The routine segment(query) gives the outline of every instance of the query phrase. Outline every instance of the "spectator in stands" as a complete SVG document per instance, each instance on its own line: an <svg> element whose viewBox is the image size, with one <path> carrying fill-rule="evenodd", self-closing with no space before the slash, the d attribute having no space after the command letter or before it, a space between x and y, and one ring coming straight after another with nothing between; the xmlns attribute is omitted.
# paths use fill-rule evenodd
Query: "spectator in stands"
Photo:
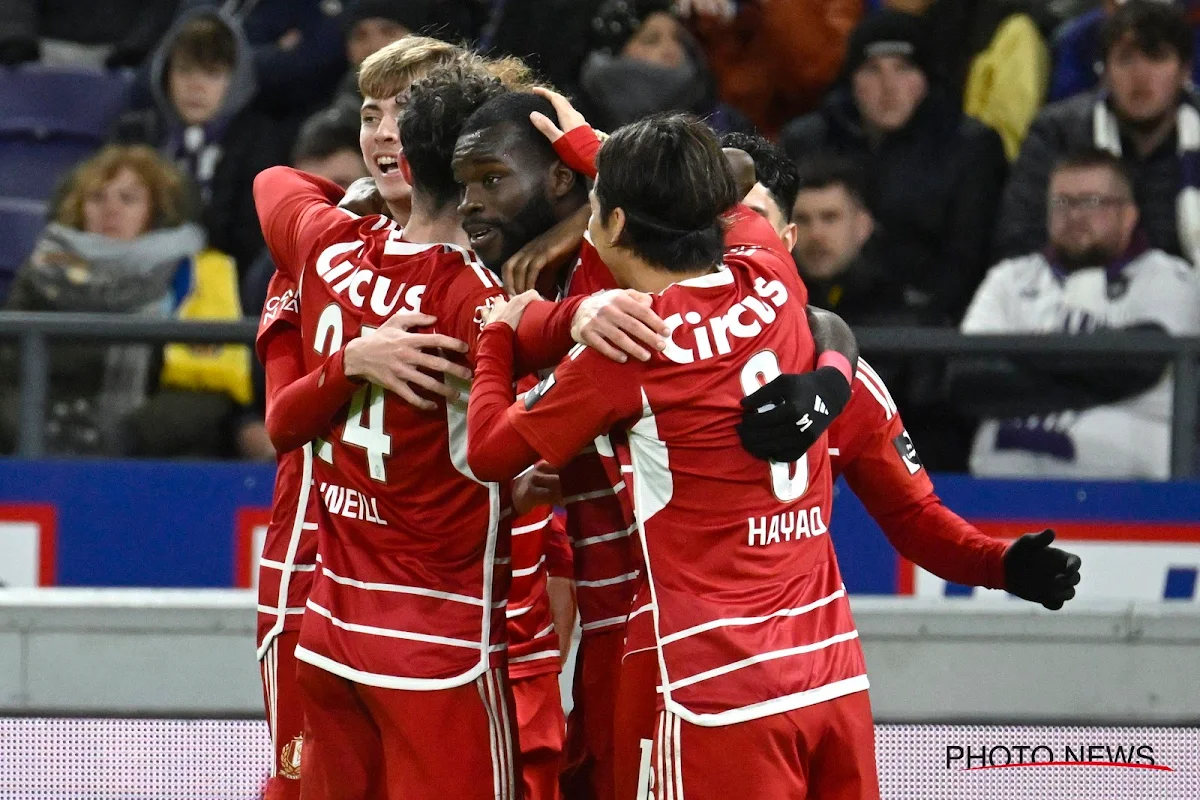
<svg viewBox="0 0 1200 800"><path fill-rule="evenodd" d="M273 123L248 107L255 91L254 68L248 45L236 22L222 12L202 8L179 20L155 53L150 73L157 107L147 111L128 113L117 122L117 140L146 143L156 147L192 180L200 196L202 219L211 246L234 257L239 270L245 271L264 245L253 203L252 182L259 171L282 162Z"/></svg>
<svg viewBox="0 0 1200 800"><path fill-rule="evenodd" d="M774 0L770 2L745 1L735 4L729 0L689 0L678 5L690 11L691 25L708 56L723 99L746 114L757 128L774 136L784 123L817 107L840 72L849 35L862 16L862 0Z"/></svg>
<svg viewBox="0 0 1200 800"><path fill-rule="evenodd" d="M1064 333L1080 335L1107 328L1158 330L1181 336L1200 334L1200 282L1189 263L1148 246L1145 237L1137 232L1138 210L1134 202L1134 184L1123 161L1108 152L1095 150L1059 159L1051 172L1048 194L1049 248L999 263L987 274L962 323L967 334ZM970 468L978 475L1024 477L1167 478L1170 467L1171 378L1164 375L1164 364L1153 359L1116 360L1110 353L1100 357L995 358L963 360L952 369L952 399L977 416L986 417L976 437Z"/></svg>
<svg viewBox="0 0 1200 800"><path fill-rule="evenodd" d="M919 18L886 10L865 18L854 32L848 49L845 79L819 111L788 124L780 140L794 160L824 153L850 157L868 175L867 202L889 245L882 257L888 274L916 290L911 299L924 307L925 321L935 324L957 320L989 263L992 226L1007 167L1002 141L994 131L962 114L957 100L945 94L930 66L928 49Z"/></svg>
<svg viewBox="0 0 1200 800"><path fill-rule="evenodd" d="M276 119L294 121L295 125L331 102L340 79L346 68L344 45L338 18L343 3L329 0L181 0L180 13L183 18L198 9L221 10L241 27L250 46L259 91L254 100L256 109ZM282 151L285 155L289 142L285 142Z"/></svg>
<svg viewBox="0 0 1200 800"><path fill-rule="evenodd" d="M170 25L179 0L108 0L99 4L91 0L5 0L0 6L0 64L5 65L38 60L48 66L76 66L91 68L136 66L144 60Z"/></svg>
<svg viewBox="0 0 1200 800"><path fill-rule="evenodd" d="M204 230L189 220L189 198L183 177L149 147L113 145L80 166L69 179L53 216L26 266L18 274L6 307L19 310L120 313L152 318L236 318L237 295L234 270L227 257L204 248ZM249 355L245 347L206 348L199 355L180 345L168 345L159 356L151 345L63 343L50 348L51 395L45 432L48 451L57 454L94 454L213 455L223 453L222 426L236 402L250 402ZM15 437L17 386L7 382L17 375L11 350L5 353L5 386L0 387L0 448L11 450Z"/></svg>
<svg viewBox="0 0 1200 800"><path fill-rule="evenodd" d="M793 231L792 255L807 287L811 304L837 313L852 325L889 324L905 321L903 288L889 273L879 256L879 240L875 236L875 223L864 199L861 174L852 162L838 157L816 157L802 163L798 169L797 188L791 214Z"/></svg>
<svg viewBox="0 0 1200 800"><path fill-rule="evenodd" d="M357 112L362 102L357 80L358 69L366 58L391 43L421 30L431 22L432 0L351 0L344 10L341 22L345 37L346 55L350 67L339 86L335 102L352 108Z"/></svg>
<svg viewBox="0 0 1200 800"><path fill-rule="evenodd" d="M1104 0L1099 5L1064 24L1056 38L1054 45L1054 62L1049 97L1049 101L1058 101L1095 88L1100 82L1105 66L1103 30L1107 20L1126 0ZM1192 24L1193 52L1196 40L1200 38L1200 28L1195 27L1194 19L1188 18ZM1200 80L1200 62L1192 64L1193 81ZM1197 4L1193 1L1184 4L1194 9ZM1172 0L1157 0L1169 4Z"/></svg>
<svg viewBox="0 0 1200 800"><path fill-rule="evenodd" d="M599 9L593 23L591 51L580 73L581 105L601 129L610 131L651 114L670 111L690 112L705 119L719 133L750 130L751 126L744 116L717 100L715 84L700 46L672 12L672 0L608 0Z"/></svg>
<svg viewBox="0 0 1200 800"><path fill-rule="evenodd" d="M997 244L1001 255L1016 258L1046 245L1046 190L1053 165L1063 154L1085 148L1101 148L1119 156L1132 174L1133 191L1142 224L1151 246L1195 262L1200 242L1200 113L1195 96L1186 88L1191 70L1193 36L1180 7L1148 0L1130 0L1115 11L1105 24L1103 39L1105 87L1050 105L1041 112L1031 128L1006 189L997 228Z"/></svg>

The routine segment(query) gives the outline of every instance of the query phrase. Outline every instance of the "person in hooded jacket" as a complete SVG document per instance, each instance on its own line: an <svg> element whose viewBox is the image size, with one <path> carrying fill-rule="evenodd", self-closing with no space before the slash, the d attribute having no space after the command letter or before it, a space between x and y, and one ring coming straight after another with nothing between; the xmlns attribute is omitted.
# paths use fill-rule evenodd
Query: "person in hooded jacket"
<svg viewBox="0 0 1200 800"><path fill-rule="evenodd" d="M739 112L718 100L715 83L700 45L674 14L670 0L607 0L598 10L592 21L591 50L580 72L580 104L601 129L611 131L629 123L659 112L689 112L703 119L719 133L754 130L752 124Z"/></svg>
<svg viewBox="0 0 1200 800"><path fill-rule="evenodd" d="M906 286L905 306L917 311L926 325L957 322L990 263L993 224L1007 173L1005 150L997 132L962 114L958 101L943 90L931 62L930 49L919 17L887 10L866 17L851 36L844 78L819 111L788 123L780 140L791 157L799 161L824 152L852 159L869 178L865 198L889 245L884 263L894 279Z"/></svg>
<svg viewBox="0 0 1200 800"><path fill-rule="evenodd" d="M216 9L200 9L179 18L151 59L151 87L156 105L149 110L129 112L118 120L114 137L118 142L150 144L191 179L198 194L202 220L210 246L235 258L239 272L245 271L264 246L253 203L252 183L256 173L285 160L275 123L248 107L256 92L254 65L246 38L233 18Z"/></svg>

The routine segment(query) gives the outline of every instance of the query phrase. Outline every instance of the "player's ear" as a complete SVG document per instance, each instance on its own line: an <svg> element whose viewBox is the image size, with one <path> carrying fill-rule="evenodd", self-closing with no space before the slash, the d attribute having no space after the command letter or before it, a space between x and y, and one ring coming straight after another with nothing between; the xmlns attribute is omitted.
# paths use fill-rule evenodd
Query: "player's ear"
<svg viewBox="0 0 1200 800"><path fill-rule="evenodd" d="M783 229L780 236L786 250L791 251L795 246L797 239L798 233L796 224L789 222Z"/></svg>
<svg viewBox="0 0 1200 800"><path fill-rule="evenodd" d="M405 181L409 186L413 185L411 166L402 150L400 151L398 162L398 166Z"/></svg>
<svg viewBox="0 0 1200 800"><path fill-rule="evenodd" d="M579 178L576 173L560 161L555 161L550 168L550 179L549 183L551 195L554 199L560 199L566 196L576 185Z"/></svg>
<svg viewBox="0 0 1200 800"><path fill-rule="evenodd" d="M603 224L604 231L608 237L610 246L617 246L621 239L624 228L626 224L626 214L622 208L618 207L612 210Z"/></svg>

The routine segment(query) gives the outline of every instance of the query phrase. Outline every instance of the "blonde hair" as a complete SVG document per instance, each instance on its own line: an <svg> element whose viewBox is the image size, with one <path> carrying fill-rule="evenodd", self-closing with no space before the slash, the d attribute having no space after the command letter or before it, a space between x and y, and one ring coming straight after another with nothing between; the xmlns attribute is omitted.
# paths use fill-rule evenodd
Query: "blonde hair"
<svg viewBox="0 0 1200 800"><path fill-rule="evenodd" d="M132 171L147 188L151 199L151 228L174 227L186 221L188 209L187 190L183 176L154 150L146 145L108 145L94 156L76 167L69 177L55 214L55 222L80 230L84 229L84 205L88 196L100 189L125 169Z"/></svg>
<svg viewBox="0 0 1200 800"><path fill-rule="evenodd" d="M524 90L539 85L531 69L517 57L507 57L496 59L485 58L462 47L429 37L411 35L386 46L364 60L358 73L358 87L362 97L379 98L392 97L408 90L414 82L426 76L436 68L454 65L484 69L509 89Z"/></svg>

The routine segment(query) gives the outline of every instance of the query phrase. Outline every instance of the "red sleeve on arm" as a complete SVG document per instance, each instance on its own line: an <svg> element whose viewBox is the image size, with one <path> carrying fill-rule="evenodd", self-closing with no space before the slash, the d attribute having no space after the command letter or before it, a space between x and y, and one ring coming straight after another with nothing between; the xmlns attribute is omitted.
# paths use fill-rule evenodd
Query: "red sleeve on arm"
<svg viewBox="0 0 1200 800"><path fill-rule="evenodd" d="M486 481L507 481L538 460L538 454L512 426L506 412L515 400L513 385L513 331L507 324L494 324L485 328L478 338L474 377L468 405L468 465L476 478Z"/></svg>
<svg viewBox="0 0 1200 800"><path fill-rule="evenodd" d="M339 350L320 366L277 392L267 405L266 424L267 432L278 453L284 453L296 448L326 433L338 411L346 404L361 385L345 375L343 360L344 350ZM269 362L266 369L271 369Z"/></svg>
<svg viewBox="0 0 1200 800"><path fill-rule="evenodd" d="M934 493L914 503L875 518L892 544L901 555L924 569L945 580L960 584L998 589L1005 588L1003 557L1010 543L986 535L946 507Z"/></svg>
<svg viewBox="0 0 1200 800"><path fill-rule="evenodd" d="M830 430L830 446L840 451L833 461L845 464L843 476L898 552L907 559L944 579L967 585L1003 588L1003 556L1008 544L984 534L945 507L933 491L933 485L918 458L885 386L868 367L856 376L850 402Z"/></svg>
<svg viewBox="0 0 1200 800"><path fill-rule="evenodd" d="M546 538L546 565L548 573L551 577L574 578L573 554L567 534L564 520L557 513L552 516Z"/></svg>
<svg viewBox="0 0 1200 800"><path fill-rule="evenodd" d="M517 374L523 374L552 367L562 360L575 344L571 336L571 326L575 314L585 297L573 297L558 302L544 301L534 301L526 309L516 331L515 354Z"/></svg>
<svg viewBox="0 0 1200 800"><path fill-rule="evenodd" d="M266 408L269 417L277 396L282 390L304 376L304 368L301 332L295 327L281 325L273 328L258 340L258 345L266 375Z"/></svg>
<svg viewBox="0 0 1200 800"><path fill-rule="evenodd" d="M273 259L280 270L299 270L317 238L328 229L329 225L349 218L348 213L335 208L345 192L335 183L288 167L276 166L263 171L254 178L253 191L256 208L265 240ZM293 282L298 282L300 275L288 273Z"/></svg>
<svg viewBox="0 0 1200 800"><path fill-rule="evenodd" d="M595 130L586 125L569 131L552 144L557 155L569 168L593 180L597 173L595 164L596 156L602 144Z"/></svg>

